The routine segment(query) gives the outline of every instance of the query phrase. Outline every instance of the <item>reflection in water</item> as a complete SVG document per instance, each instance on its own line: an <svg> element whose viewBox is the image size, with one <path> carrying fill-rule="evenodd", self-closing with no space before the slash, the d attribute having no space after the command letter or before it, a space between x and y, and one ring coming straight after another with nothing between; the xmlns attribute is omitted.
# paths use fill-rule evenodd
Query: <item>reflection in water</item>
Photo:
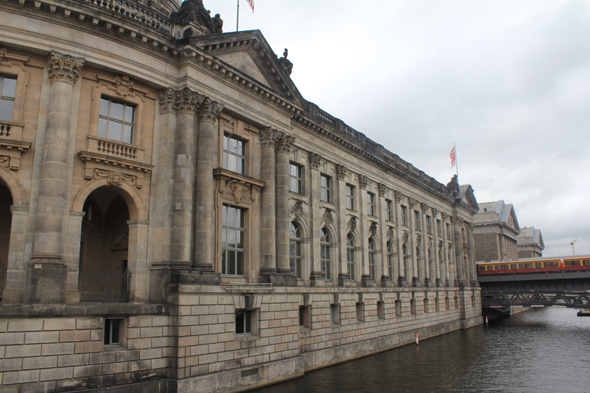
<svg viewBox="0 0 590 393"><path fill-rule="evenodd" d="M256 393L270 393L313 392L321 393L342 392L502 392L516 393L545 392L573 393L590 392L590 318L577 317L574 309L548 308L528 311L497 322L487 327L481 326L419 342L421 346L410 345L331 367L308 373L302 378L257 390Z"/></svg>

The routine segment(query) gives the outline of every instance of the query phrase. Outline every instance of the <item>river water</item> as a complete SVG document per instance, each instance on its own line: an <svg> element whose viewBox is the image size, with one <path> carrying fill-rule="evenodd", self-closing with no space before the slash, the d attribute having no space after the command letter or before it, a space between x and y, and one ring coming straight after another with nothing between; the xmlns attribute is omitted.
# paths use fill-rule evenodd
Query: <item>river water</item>
<svg viewBox="0 0 590 393"><path fill-rule="evenodd" d="M421 341L419 346L409 345L308 373L304 377L254 391L258 393L287 393L406 392L496 392L519 393L545 392L558 393L590 393L590 317L577 317L576 310L561 308L534 309L491 323L489 327L481 326Z"/></svg>

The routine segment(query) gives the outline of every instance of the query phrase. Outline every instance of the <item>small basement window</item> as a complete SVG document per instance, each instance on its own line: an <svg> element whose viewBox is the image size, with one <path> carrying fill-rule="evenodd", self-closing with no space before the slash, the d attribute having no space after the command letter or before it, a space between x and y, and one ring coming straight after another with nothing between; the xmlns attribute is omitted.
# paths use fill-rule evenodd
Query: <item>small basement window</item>
<svg viewBox="0 0 590 393"><path fill-rule="evenodd" d="M122 319L113 319L105 318L104 341L104 345L120 345L121 343Z"/></svg>

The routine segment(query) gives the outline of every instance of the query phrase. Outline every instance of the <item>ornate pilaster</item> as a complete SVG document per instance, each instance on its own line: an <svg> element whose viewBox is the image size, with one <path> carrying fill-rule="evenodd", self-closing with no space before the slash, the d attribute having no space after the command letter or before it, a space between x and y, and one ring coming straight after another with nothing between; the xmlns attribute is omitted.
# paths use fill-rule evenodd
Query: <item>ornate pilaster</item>
<svg viewBox="0 0 590 393"><path fill-rule="evenodd" d="M67 158L68 154L73 87L79 78L79 74L84 63L84 59L52 52L48 57L48 74L51 85L47 115L46 129L44 138L39 187L38 209L33 252L29 273L29 283L26 303L63 303L65 299L66 270L62 260L62 216L67 215L66 206Z"/></svg>
<svg viewBox="0 0 590 393"><path fill-rule="evenodd" d="M365 191L368 185L368 177L363 175L359 175L359 182L360 188Z"/></svg>
<svg viewBox="0 0 590 393"><path fill-rule="evenodd" d="M321 155L316 153L310 152L309 155L309 160L311 169L318 170L321 162L322 157Z"/></svg>
<svg viewBox="0 0 590 393"><path fill-rule="evenodd" d="M261 144L261 179L265 184L261 194L261 204L260 208L261 220L261 258L260 281L274 283L277 265L276 256L276 192L275 188L276 166L275 148L280 135L278 131L270 127L265 127L260 129L259 136Z"/></svg>
<svg viewBox="0 0 590 393"><path fill-rule="evenodd" d="M385 197L387 192L387 186L384 184L378 184L378 192L380 197Z"/></svg>
<svg viewBox="0 0 590 393"><path fill-rule="evenodd" d="M199 122L197 142L196 172L197 176L195 191L195 216L194 256L193 267L203 272L213 273L213 229L214 207L214 183L213 174L216 143L216 124L224 105L205 97L198 109Z"/></svg>
<svg viewBox="0 0 590 393"><path fill-rule="evenodd" d="M336 167L336 171L338 180L344 181L346 179L347 173L347 167L346 167L343 165L337 164Z"/></svg>
<svg viewBox="0 0 590 393"><path fill-rule="evenodd" d="M296 285L296 279L290 269L289 256L289 217L290 213L289 206L289 154L294 145L295 137L281 132L276 145L276 243L278 284L290 286Z"/></svg>
<svg viewBox="0 0 590 393"><path fill-rule="evenodd" d="M311 232L316 236L311 236L311 252L312 258L310 278L310 284L313 286L324 286L327 279L333 279L333 277L327 277L326 272L322 271L321 260L321 247L319 234L322 228L322 217L320 209L320 176L319 169L322 158L320 154L310 152L308 156L311 170L310 173L310 206L311 218L310 216ZM332 267L332 276L335 268Z"/></svg>

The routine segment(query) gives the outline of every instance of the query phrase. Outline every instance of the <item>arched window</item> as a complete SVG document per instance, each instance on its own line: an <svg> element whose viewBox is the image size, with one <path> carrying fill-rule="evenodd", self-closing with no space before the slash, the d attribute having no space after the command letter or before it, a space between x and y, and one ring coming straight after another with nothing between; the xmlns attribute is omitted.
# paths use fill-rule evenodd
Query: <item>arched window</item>
<svg viewBox="0 0 590 393"><path fill-rule="evenodd" d="M302 260L301 245L302 243L300 226L296 222L291 222L290 227L290 266L291 270L297 277L302 278L303 275L302 270Z"/></svg>
<svg viewBox="0 0 590 393"><path fill-rule="evenodd" d="M394 275L394 268L395 252L395 248L394 244L392 240L387 241L387 271L390 279L393 279Z"/></svg>
<svg viewBox="0 0 590 393"><path fill-rule="evenodd" d="M332 274L330 250L330 238L329 233L326 228L322 228L320 235L321 259L321 270L324 274L326 280L332 280Z"/></svg>
<svg viewBox="0 0 590 393"><path fill-rule="evenodd" d="M376 274L376 243L373 237L372 236L369 240L368 244L369 258L368 265L369 263L369 274L372 280L375 280Z"/></svg>
<svg viewBox="0 0 590 393"><path fill-rule="evenodd" d="M351 280L355 280L355 270L354 249L355 247L354 240L353 236L349 233L347 236L347 264L349 275Z"/></svg>

